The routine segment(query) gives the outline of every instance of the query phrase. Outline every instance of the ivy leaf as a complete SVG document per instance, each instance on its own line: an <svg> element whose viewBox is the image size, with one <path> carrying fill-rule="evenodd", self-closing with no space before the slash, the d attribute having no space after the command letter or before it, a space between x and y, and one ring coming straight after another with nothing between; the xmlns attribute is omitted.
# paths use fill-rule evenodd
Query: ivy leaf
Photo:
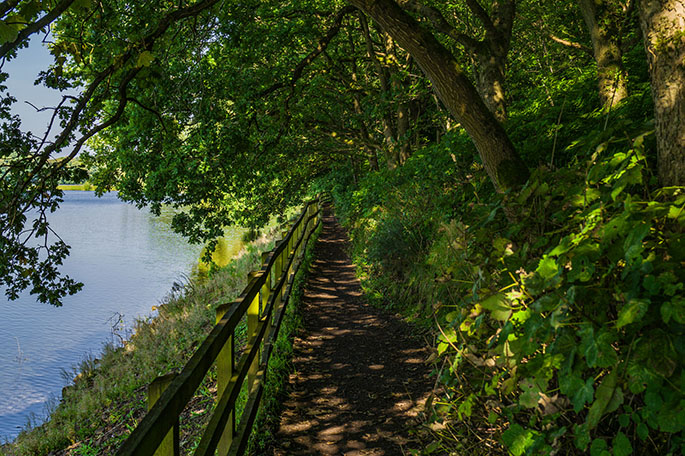
<svg viewBox="0 0 685 456"><path fill-rule="evenodd" d="M649 300L645 299L630 299L621 309L619 312L618 319L616 325L618 329L642 318L649 308Z"/></svg>
<svg viewBox="0 0 685 456"><path fill-rule="evenodd" d="M508 305L508 301L506 297L503 293L497 293L480 302L480 306L485 309L490 310L492 318L501 321L507 321L511 315L512 311Z"/></svg>
<svg viewBox="0 0 685 456"><path fill-rule="evenodd" d="M590 408L587 418L587 423L590 430L596 427L603 415L615 411L623 402L623 394L621 388L617 386L617 375L615 370L606 375L597 389L594 402Z"/></svg>
<svg viewBox="0 0 685 456"><path fill-rule="evenodd" d="M502 440L505 445L511 452L515 456L519 456L525 453L528 448L533 444L534 440L535 432L528 429L526 429L515 423L510 426L510 428L502 434Z"/></svg>
<svg viewBox="0 0 685 456"><path fill-rule="evenodd" d="M537 270L536 270L539 275L545 279L549 279L553 277L557 274L558 270L558 266L555 260L546 255L540 260Z"/></svg>
<svg viewBox="0 0 685 456"><path fill-rule="evenodd" d="M594 387L593 389L594 379L591 377L587 379L585 383L580 383L578 388L572 398L572 402L574 406L574 410L577 414L581 409L582 410L585 404L592 402L594 394Z"/></svg>

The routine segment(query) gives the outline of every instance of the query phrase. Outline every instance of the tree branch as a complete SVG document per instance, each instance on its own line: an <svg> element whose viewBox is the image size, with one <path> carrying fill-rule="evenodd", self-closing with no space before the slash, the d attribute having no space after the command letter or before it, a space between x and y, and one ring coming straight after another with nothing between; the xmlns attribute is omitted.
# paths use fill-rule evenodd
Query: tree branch
<svg viewBox="0 0 685 456"><path fill-rule="evenodd" d="M18 5L19 1L20 0L7 0L0 3L0 16L4 15L9 11Z"/></svg>
<svg viewBox="0 0 685 456"><path fill-rule="evenodd" d="M143 109L155 115L158 119L160 124L164 131L164 132L168 134L168 132L164 123L161 115L158 111L151 108L145 105L135 98L130 97L126 100L134 103Z"/></svg>
<svg viewBox="0 0 685 456"><path fill-rule="evenodd" d="M498 33L488 13L477 0L466 0L466 4L472 12L480 21L483 25L486 30L486 32L495 35Z"/></svg>
<svg viewBox="0 0 685 456"><path fill-rule="evenodd" d="M296 83L300 78L305 68L315 60L327 47L332 39L336 36L340 29L344 16L357 9L352 6L347 6L342 9L336 14L333 25L329 29L325 36L320 39L316 49L312 51L296 66L290 79L289 83L281 82L276 83L257 94L257 98L261 98L287 86L291 86L291 93L288 98L291 97Z"/></svg>
<svg viewBox="0 0 685 456"><path fill-rule="evenodd" d="M148 50L152 49L155 41L176 21L193 16L214 5L219 0L205 0L193 5L173 11L162 18L158 24L157 28L139 41L138 46L133 46L117 60L99 73L95 77L80 97L65 126L54 142L44 149L36 163L23 181L18 182L14 190L14 197L8 209L17 205L19 199L28 186L45 166L52 153L64 145L78 125L81 114L99 86L118 70L122 68L141 47ZM57 169L62 168L77 154L85 141L92 135L113 124L113 122L108 121L91 130L90 136L78 140L74 149L61 164ZM26 202L25 206L28 207L35 202L36 194ZM18 209L21 213L23 209L16 208L9 220L13 221ZM136 68L131 79L140 70ZM125 79L127 85L130 80ZM118 115L114 121L118 120Z"/></svg>
<svg viewBox="0 0 685 456"><path fill-rule="evenodd" d="M3 44L0 48L0 58L3 58L9 52L29 37L29 36L43 28L51 23L65 11L66 11L75 0L62 0L51 10L44 16L20 31L14 41Z"/></svg>
<svg viewBox="0 0 685 456"><path fill-rule="evenodd" d="M575 42L571 41L558 37L551 33L548 33L547 36L552 40L567 47L577 49L589 55L594 58L594 55L592 49L580 43Z"/></svg>
<svg viewBox="0 0 685 456"><path fill-rule="evenodd" d="M407 9L423 16L430 20L435 29L461 44L466 48L468 52L475 54L479 52L480 42L463 33L458 32L456 28L449 24L442 14L437 8L419 3L415 0L399 0L398 4Z"/></svg>

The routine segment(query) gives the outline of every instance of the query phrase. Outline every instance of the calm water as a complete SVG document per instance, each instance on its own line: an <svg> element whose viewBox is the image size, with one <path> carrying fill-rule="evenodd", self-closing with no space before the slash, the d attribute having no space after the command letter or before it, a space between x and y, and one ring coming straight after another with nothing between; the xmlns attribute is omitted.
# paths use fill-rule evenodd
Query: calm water
<svg viewBox="0 0 685 456"><path fill-rule="evenodd" d="M191 274L201 253L201 247L189 245L169 228L171 213L156 218L148 212L120 202L113 192L97 199L92 192L68 191L62 207L50 217L51 226L73 249L62 270L85 285L81 292L65 299L61 309L38 303L28 294L10 303L0 294L0 441L15 437L31 416L40 421L45 417L48 403L58 400L61 390L68 382L61 373L65 370L69 371L87 355L97 356L104 344L113 340L112 328L122 315L125 328L118 331L125 334L135 318L148 315L176 282ZM235 230L227 235L229 250L234 251L240 242L240 230Z"/></svg>

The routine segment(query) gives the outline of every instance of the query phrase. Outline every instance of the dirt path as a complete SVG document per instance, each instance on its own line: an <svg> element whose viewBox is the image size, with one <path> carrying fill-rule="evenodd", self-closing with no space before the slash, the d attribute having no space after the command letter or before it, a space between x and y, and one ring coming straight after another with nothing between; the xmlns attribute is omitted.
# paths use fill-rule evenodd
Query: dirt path
<svg viewBox="0 0 685 456"><path fill-rule="evenodd" d="M410 329L403 321L388 313L370 306L363 301L359 282L347 252L349 239L328 208L324 216L324 227L315 249L315 257L303 297L304 331L295 339L294 372L290 378L289 391L276 440L278 447L273 451L273 456L310 455L402 455L419 445L410 443L408 430L421 410L430 390L429 368L424 362L429 353L422 343L410 335Z"/></svg>

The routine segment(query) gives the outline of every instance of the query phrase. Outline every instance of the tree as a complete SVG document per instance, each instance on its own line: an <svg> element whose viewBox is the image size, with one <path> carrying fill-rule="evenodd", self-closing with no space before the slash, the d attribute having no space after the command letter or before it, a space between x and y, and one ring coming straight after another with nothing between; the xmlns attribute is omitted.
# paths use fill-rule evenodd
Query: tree
<svg viewBox="0 0 685 456"><path fill-rule="evenodd" d="M618 23L628 12L628 5L619 5L613 0L579 0L580 9L589 32L593 47L593 52L597 67L599 94L601 105L606 109L612 108L628 96L628 80L627 73L622 61L621 38L621 31Z"/></svg>
<svg viewBox="0 0 685 456"><path fill-rule="evenodd" d="M658 168L660 183L664 186L685 185L685 0L639 0L638 10L650 74L652 96L654 103L658 157Z"/></svg>
<svg viewBox="0 0 685 456"><path fill-rule="evenodd" d="M504 0L492 2L489 13L477 0L466 0L468 11L455 12L455 16L460 16L469 12L474 15L481 24L483 29L481 39L474 38L470 34L461 32L447 20L437 8L420 3L414 0L402 0L399 4L408 10L413 11L428 18L436 30L444 34L464 47L471 58L476 62L477 82L478 90L486 105L501 123L507 119L506 98L506 70L507 56L510 48L516 5L515 0Z"/></svg>
<svg viewBox="0 0 685 456"><path fill-rule="evenodd" d="M501 190L522 185L528 178L528 169L519 156L504 129L487 107L475 88L450 52L429 32L422 27L393 0L368 1L364 0L349 0L352 4L360 8L376 21L401 46L409 53L430 80L438 96L452 115L466 130L476 146L484 166L495 186Z"/></svg>
<svg viewBox="0 0 685 456"><path fill-rule="evenodd" d="M53 68L42 73L39 80L48 86L60 90L84 85L79 96L64 95L58 106L47 108L53 111L52 119L44 133L39 136L21 130L21 121L10 113L11 104L15 101L11 94L3 94L0 110L2 147L0 153L0 244L3 260L0 264L0 282L10 299L16 299L21 291L28 288L41 301L60 306L62 297L79 291L81 285L72 279L60 275L59 268L70 249L51 229L47 221L47 214L58 209L63 194L56 188L61 180L78 180L84 178L84 170L67 166L89 139L118 122L130 100L128 90L132 82L143 70L149 51L168 31L190 17L195 17L217 2L211 0L175 7L148 4L148 8L156 8L156 17L148 10L142 17L155 17L158 21L143 26L110 6L100 4L92 9L87 3L69 0L53 3L26 0L4 2L0 6L0 58L11 59L27 44L30 36L58 20L82 26L90 21L99 23L116 17L115 23L125 16L132 27L124 39L116 33L99 35L95 38L101 42L109 41L107 46L96 46L102 43L87 43L81 38L53 45L56 62ZM83 61L91 62L90 73L70 74L70 65ZM120 25L106 30L123 30L127 28ZM59 153L67 153L66 157L54 159ZM48 138L58 128L54 141Z"/></svg>

